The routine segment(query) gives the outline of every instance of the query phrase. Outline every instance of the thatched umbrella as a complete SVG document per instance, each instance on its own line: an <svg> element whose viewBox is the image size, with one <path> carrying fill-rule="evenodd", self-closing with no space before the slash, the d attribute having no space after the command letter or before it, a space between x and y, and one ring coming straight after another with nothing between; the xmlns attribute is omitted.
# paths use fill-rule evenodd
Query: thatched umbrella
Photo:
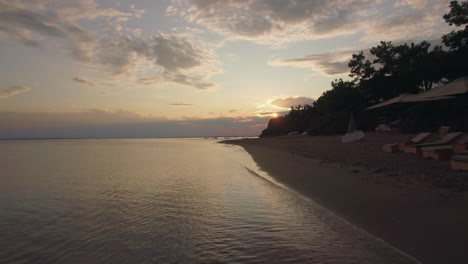
<svg viewBox="0 0 468 264"><path fill-rule="evenodd" d="M384 101L372 106L365 109L367 110L384 107L390 105L398 103L416 102L427 101L432 101L450 99L456 98L453 96L468 93L468 78L461 78L449 83L433 88L425 92L418 94L402 94L394 98Z"/></svg>

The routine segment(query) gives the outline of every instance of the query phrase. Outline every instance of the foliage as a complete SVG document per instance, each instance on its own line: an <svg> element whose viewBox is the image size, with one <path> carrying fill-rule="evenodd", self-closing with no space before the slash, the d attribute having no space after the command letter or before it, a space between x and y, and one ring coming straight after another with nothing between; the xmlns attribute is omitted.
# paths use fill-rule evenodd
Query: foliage
<svg viewBox="0 0 468 264"><path fill-rule="evenodd" d="M448 47L453 50L466 49L468 45L468 2L457 3L459 1L453 1L449 4L451 9L449 13L445 14L443 17L447 23L451 26L455 25L455 26L459 27L464 25L465 26L463 30L453 31L447 35L443 36L443 43Z"/></svg>
<svg viewBox="0 0 468 264"><path fill-rule="evenodd" d="M372 129L377 123L377 117L383 111L361 111L366 107L392 98L404 93L418 93L426 91L439 84L463 77L468 75L468 18L468 2L451 1L450 5L451 11L442 17L450 26L465 27L461 30L455 31L443 36L441 45L431 46L430 42L424 41L417 43L395 45L389 41L381 41L379 45L373 47L367 52L362 51L353 55L348 64L352 80L346 81L339 79L331 83L332 89L324 92L312 105L291 107L291 111L286 116L271 119L267 128L263 131L261 136L283 135L293 131L302 132L307 131L312 134L329 134L345 132L351 113L355 114L360 129ZM468 118L458 118L462 115L468 116L467 96L462 96L448 104L447 101L415 103L405 107L393 108L388 117L401 120L401 127L404 131L413 132L424 130L432 130L441 125L450 125L461 130L468 131Z"/></svg>
<svg viewBox="0 0 468 264"><path fill-rule="evenodd" d="M371 61L365 57L363 52L354 55L348 65L350 68L350 77L354 77L359 89L365 94L370 102L377 102L389 99L404 93L418 93L430 89L434 84L439 82L443 77L440 66L444 53L440 45L431 49L431 45L426 40L416 44L414 43L394 46L392 42L388 42L382 41L379 45L370 49L370 54L374 59Z"/></svg>
<svg viewBox="0 0 468 264"><path fill-rule="evenodd" d="M450 78L454 78L460 76L467 75L468 69L468 60L466 59L468 56L468 2L466 1L459 3L453 0L450 4L451 11L443 16L443 17L450 26L463 27L461 30L451 32L443 36L442 39L443 44L449 48L451 52L447 55L447 60L452 62L446 66L450 67L447 72Z"/></svg>

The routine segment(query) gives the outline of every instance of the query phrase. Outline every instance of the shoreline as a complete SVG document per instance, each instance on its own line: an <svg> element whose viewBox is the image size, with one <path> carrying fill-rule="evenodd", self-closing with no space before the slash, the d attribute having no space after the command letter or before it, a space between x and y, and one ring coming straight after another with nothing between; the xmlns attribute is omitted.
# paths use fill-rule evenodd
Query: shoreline
<svg viewBox="0 0 468 264"><path fill-rule="evenodd" d="M414 167L401 171L392 167L384 169L368 163L380 156L368 150L377 147L372 138L380 135L370 135L366 141L349 144L342 144L337 136L322 136L312 137L290 136L261 139L251 139L229 140L221 143L240 145L249 153L260 168L265 171L276 180L326 208L339 217L371 235L383 240L391 246L413 257L423 263L465 263L468 259L468 211L468 193L455 191L451 189L432 187L429 181L423 182L416 180L423 176L430 178L428 171L438 170L426 166L446 165L436 161L424 160L404 154L383 155L379 157L390 164L401 159L409 160L403 166L413 163ZM347 160L339 156L321 159L316 156L336 153L350 147L357 149L355 153L343 153L354 157ZM365 162L355 162L367 154L373 157ZM408 174L413 170L419 171L417 175ZM408 135L396 135L403 138ZM319 150L325 144L324 151Z"/></svg>

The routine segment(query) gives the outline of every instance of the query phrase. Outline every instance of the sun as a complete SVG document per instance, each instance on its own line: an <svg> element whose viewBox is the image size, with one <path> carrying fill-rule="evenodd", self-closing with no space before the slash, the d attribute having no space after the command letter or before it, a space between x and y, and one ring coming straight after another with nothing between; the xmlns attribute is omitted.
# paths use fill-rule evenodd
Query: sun
<svg viewBox="0 0 468 264"><path fill-rule="evenodd" d="M273 118L277 118L278 117L278 113L273 113L272 116Z"/></svg>

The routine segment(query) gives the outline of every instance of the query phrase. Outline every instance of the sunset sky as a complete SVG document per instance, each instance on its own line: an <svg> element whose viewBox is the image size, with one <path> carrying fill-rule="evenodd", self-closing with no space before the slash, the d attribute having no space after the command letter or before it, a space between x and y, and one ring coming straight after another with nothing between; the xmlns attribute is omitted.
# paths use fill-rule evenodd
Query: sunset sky
<svg viewBox="0 0 468 264"><path fill-rule="evenodd" d="M397 43L424 40L438 43L441 36L452 30L441 17L448 12L448 1L436 0L342 0L338 1L322 0L202 0L198 1L180 0L165 1L143 0L139 1L49 0L0 0L0 138L21 137L138 137L225 135L258 135L266 126L273 113L285 111L292 105L309 103L330 88L330 82L337 78L347 78L347 64L352 54L376 45L381 40L390 40Z"/></svg>

